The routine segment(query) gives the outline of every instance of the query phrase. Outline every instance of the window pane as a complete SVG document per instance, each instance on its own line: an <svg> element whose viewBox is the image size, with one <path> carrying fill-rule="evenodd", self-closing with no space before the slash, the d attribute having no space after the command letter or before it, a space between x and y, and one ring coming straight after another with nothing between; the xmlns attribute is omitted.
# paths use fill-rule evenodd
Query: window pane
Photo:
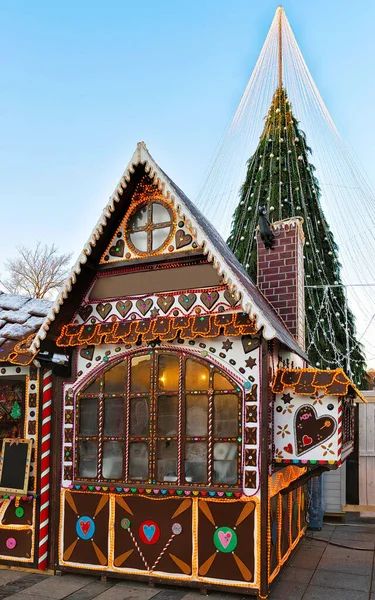
<svg viewBox="0 0 375 600"><path fill-rule="evenodd" d="M124 436L124 398L105 398L104 403L104 436Z"/></svg>
<svg viewBox="0 0 375 600"><path fill-rule="evenodd" d="M97 441L80 441L79 446L79 476L87 478L96 478L97 474Z"/></svg>
<svg viewBox="0 0 375 600"><path fill-rule="evenodd" d="M80 410L79 431L80 435L87 435L85 436L97 435L98 431L98 417L97 398L82 398L79 403L80 405Z"/></svg>
<svg viewBox="0 0 375 600"><path fill-rule="evenodd" d="M138 209L130 219L129 221L128 228L131 229L145 226L147 222L147 205L144 205Z"/></svg>
<svg viewBox="0 0 375 600"><path fill-rule="evenodd" d="M214 444L214 483L233 484L237 484L237 458L238 446L236 443L228 442L218 442Z"/></svg>
<svg viewBox="0 0 375 600"><path fill-rule="evenodd" d="M162 204L155 202L152 206L152 219L153 223L160 223L172 221L168 211Z"/></svg>
<svg viewBox="0 0 375 600"><path fill-rule="evenodd" d="M130 240L134 246L136 250L140 251L141 252L147 252L148 248L147 247L147 232L145 231L142 231L138 232L130 233L129 236Z"/></svg>
<svg viewBox="0 0 375 600"><path fill-rule="evenodd" d="M219 390L230 390L234 388L233 384L225 377L221 374L215 371L214 376L214 389Z"/></svg>
<svg viewBox="0 0 375 600"><path fill-rule="evenodd" d="M202 437L206 436L208 431L208 396L204 395L186 395L186 436Z"/></svg>
<svg viewBox="0 0 375 600"><path fill-rule="evenodd" d="M157 411L158 415L158 437L172 437L178 435L178 396L159 396L158 401L158 407Z"/></svg>
<svg viewBox="0 0 375 600"><path fill-rule="evenodd" d="M107 394L113 393L122 394L125 392L125 363L121 363L106 372L104 378L104 392Z"/></svg>
<svg viewBox="0 0 375 600"><path fill-rule="evenodd" d="M115 441L107 441L103 443L103 459L102 474L104 478L109 479L123 479L123 443Z"/></svg>
<svg viewBox="0 0 375 600"><path fill-rule="evenodd" d="M142 356L138 356L133 358L131 362L131 392L134 393L144 392L148 393L150 386L150 355L146 355Z"/></svg>
<svg viewBox="0 0 375 600"><path fill-rule="evenodd" d="M101 379L97 378L87 387L82 390L82 394L83 392L86 394L92 394L99 393L100 391L100 380Z"/></svg>
<svg viewBox="0 0 375 600"><path fill-rule="evenodd" d="M161 247L168 237L171 231L171 227L167 227L165 228L161 228L153 230L152 235L152 250L156 250Z"/></svg>
<svg viewBox="0 0 375 600"><path fill-rule="evenodd" d="M177 481L177 454L178 444L174 441L159 441L157 445L157 480L161 482L173 482Z"/></svg>
<svg viewBox="0 0 375 600"><path fill-rule="evenodd" d="M185 386L187 390L207 390L209 386L209 371L207 367L200 363L189 358L186 362L186 374L185 378L186 386Z"/></svg>
<svg viewBox="0 0 375 600"><path fill-rule="evenodd" d="M239 417L238 412L238 397L232 394L215 394L214 399L214 437L237 437L238 433L238 421Z"/></svg>
<svg viewBox="0 0 375 600"><path fill-rule="evenodd" d="M133 442L129 444L129 478L135 480L148 480L148 444L143 442Z"/></svg>
<svg viewBox="0 0 375 600"><path fill-rule="evenodd" d="M205 483L207 480L207 444L204 442L187 442L185 445L185 480L189 483Z"/></svg>
<svg viewBox="0 0 375 600"><path fill-rule="evenodd" d="M149 413L148 398L137 398L139 397L130 399L130 436L139 437L147 437L149 434Z"/></svg>
<svg viewBox="0 0 375 600"><path fill-rule="evenodd" d="M159 356L158 369L159 367L158 376L158 384L159 390L168 391L177 391L179 386L179 356L164 354Z"/></svg>

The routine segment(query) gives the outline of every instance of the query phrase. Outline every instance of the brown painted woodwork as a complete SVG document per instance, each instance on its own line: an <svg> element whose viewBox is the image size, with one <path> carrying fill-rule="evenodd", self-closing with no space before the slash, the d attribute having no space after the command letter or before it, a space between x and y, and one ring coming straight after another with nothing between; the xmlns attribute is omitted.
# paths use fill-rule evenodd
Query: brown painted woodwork
<svg viewBox="0 0 375 600"><path fill-rule="evenodd" d="M34 501L23 501L21 498L18 502L19 507L23 508L24 512L23 516L21 518L17 517L15 512L16 508L16 500L11 501L5 511L2 521L2 525L31 525L33 521L33 505Z"/></svg>
<svg viewBox="0 0 375 600"><path fill-rule="evenodd" d="M255 503L251 501L247 503L241 502L210 501L200 500L198 504L198 573L206 578L221 579L228 581L249 581L249 583L254 580L254 566L255 542L254 537ZM228 527L234 530L237 536L237 545L232 553L218 552L214 542L215 530L220 527ZM247 513L244 519L242 513L245 508ZM236 561L234 554L238 558L240 562Z"/></svg>
<svg viewBox="0 0 375 600"><path fill-rule="evenodd" d="M116 497L114 531L115 535L114 550L114 557L115 567L126 569L131 568L145 571L147 568L128 530L123 528L121 524L122 519L128 518L130 522L130 530L136 541L150 570L160 571L168 573L173 573L177 576L183 574L191 574L192 568L192 500L173 498L154 499L143 497L128 497L124 498L131 513L124 509L123 505ZM140 537L139 531L142 523L149 520L154 521L160 529L160 536L157 542L153 544L145 544ZM166 551L162 553L166 545L173 535L171 526L176 523L180 523L182 530L180 534L173 537Z"/></svg>
<svg viewBox="0 0 375 600"><path fill-rule="evenodd" d="M115 275L102 276L97 279L90 293L89 300L95 300L106 299L146 294L150 294L180 290L212 287L222 285L222 279L211 264L205 264L201 265L194 265L165 269L153 270Z"/></svg>
<svg viewBox="0 0 375 600"><path fill-rule="evenodd" d="M64 511L64 521L63 542L64 554L69 555L69 561L72 562L106 566L108 559L109 511L109 496L98 494L82 494L67 492L66 496L71 495L77 510L77 513L72 507L72 503L69 503L65 496ZM78 518L86 516L95 520L95 531L93 537L88 540L77 538L76 525ZM77 541L76 545L72 548L72 544Z"/></svg>

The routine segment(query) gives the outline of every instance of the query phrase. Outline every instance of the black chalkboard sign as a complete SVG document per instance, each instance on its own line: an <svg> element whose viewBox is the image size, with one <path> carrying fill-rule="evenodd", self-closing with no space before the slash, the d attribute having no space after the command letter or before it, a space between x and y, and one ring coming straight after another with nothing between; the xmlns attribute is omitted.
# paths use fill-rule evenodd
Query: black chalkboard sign
<svg viewBox="0 0 375 600"><path fill-rule="evenodd" d="M0 459L0 491L17 493L26 495L29 477L32 440L28 440L20 439L16 440L4 437Z"/></svg>

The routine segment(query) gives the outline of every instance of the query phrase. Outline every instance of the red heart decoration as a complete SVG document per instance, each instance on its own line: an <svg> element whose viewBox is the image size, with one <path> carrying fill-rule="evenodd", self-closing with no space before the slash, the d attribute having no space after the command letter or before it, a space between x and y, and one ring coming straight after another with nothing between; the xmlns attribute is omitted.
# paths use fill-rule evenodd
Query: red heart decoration
<svg viewBox="0 0 375 600"><path fill-rule="evenodd" d="M90 521L82 521L81 519L80 524L81 530L84 536L86 536L90 527Z"/></svg>
<svg viewBox="0 0 375 600"><path fill-rule="evenodd" d="M313 440L310 436L306 435L303 435L302 440L303 445L306 446L311 444Z"/></svg>
<svg viewBox="0 0 375 600"><path fill-rule="evenodd" d="M288 445L284 447L284 451L288 453L293 454L293 447L291 443L288 444Z"/></svg>
<svg viewBox="0 0 375 600"><path fill-rule="evenodd" d="M295 445L295 454L299 456L310 451L319 446L333 436L337 428L337 422L332 415L325 414L319 416L314 406L310 404L306 404L299 407L295 414L294 421Z"/></svg>

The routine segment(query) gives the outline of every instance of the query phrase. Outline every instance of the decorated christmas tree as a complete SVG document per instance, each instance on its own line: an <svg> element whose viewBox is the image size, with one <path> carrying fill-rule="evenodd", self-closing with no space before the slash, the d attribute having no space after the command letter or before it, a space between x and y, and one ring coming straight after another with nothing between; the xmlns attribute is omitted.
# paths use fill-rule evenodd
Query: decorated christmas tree
<svg viewBox="0 0 375 600"><path fill-rule="evenodd" d="M305 243L304 252L306 315L306 348L312 366L325 369L341 367L352 375L354 382L359 385L365 385L365 361L361 347L356 338L354 317L347 305L345 288L342 284L337 246L324 215L320 201L321 194L318 181L314 174L315 169L310 160L312 152L307 143L306 137L293 114L292 107L284 87L280 84L273 97L258 146L249 161L246 178L241 190L239 203L234 213L231 232L227 243L252 278L256 281L256 228L258 224L259 207L265 206L271 222L302 215L304 222Z"/></svg>
<svg viewBox="0 0 375 600"><path fill-rule="evenodd" d="M16 400L14 403L10 414L13 419L19 419L21 416L21 409L19 404Z"/></svg>

